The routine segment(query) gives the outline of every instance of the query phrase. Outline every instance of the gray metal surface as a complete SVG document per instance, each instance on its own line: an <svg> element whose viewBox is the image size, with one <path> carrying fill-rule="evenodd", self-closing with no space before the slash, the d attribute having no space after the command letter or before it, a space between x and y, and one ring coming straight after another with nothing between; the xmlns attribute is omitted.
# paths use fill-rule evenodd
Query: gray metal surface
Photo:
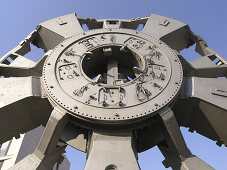
<svg viewBox="0 0 227 170"><path fill-rule="evenodd" d="M2 76L0 85L3 89L1 100L0 118L2 122L15 122L19 111L21 119L17 125L0 124L1 142L25 132L42 124L46 126L43 136L35 151L16 165L11 169L50 169L56 161L61 161L63 152L67 144L79 150L87 153L86 170L117 170L140 169L137 160L137 153L142 152L157 145L165 157L163 163L165 167L170 167L174 169L214 169L190 152L186 145L180 130L179 126L189 127L191 131L195 131L217 142L218 145L227 144L227 135L225 131L227 119L226 96L227 96L226 79L219 79L227 75L226 59L209 47L201 37L193 33L187 24L165 17L153 14L147 18L139 18L127 20L123 19L104 19L78 18L74 13L41 23L30 35L15 48L0 59L0 72ZM47 53L36 63L23 56L30 51L30 42ZM185 60L180 51L189 47L196 43L196 52L200 54L201 58L190 63ZM136 30L140 24L144 25L142 31ZM87 25L88 31L83 31L83 25ZM6 114L12 115L9 117L3 116ZM34 109L38 105L39 110Z"/></svg>
<svg viewBox="0 0 227 170"><path fill-rule="evenodd" d="M41 126L28 132L25 135L22 143L18 154L16 160L16 162L18 162L20 161L28 155L32 153L35 149L39 142L42 135L44 131L44 127ZM54 165L53 170L68 170L70 169L70 163L64 154L64 159L62 163L61 164L57 164L57 163ZM58 169L57 168L58 166Z"/></svg>

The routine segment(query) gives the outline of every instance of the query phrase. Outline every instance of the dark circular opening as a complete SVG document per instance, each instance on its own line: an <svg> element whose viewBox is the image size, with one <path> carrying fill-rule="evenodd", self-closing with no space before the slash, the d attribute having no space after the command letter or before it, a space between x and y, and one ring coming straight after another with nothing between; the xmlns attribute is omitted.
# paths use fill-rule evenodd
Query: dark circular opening
<svg viewBox="0 0 227 170"><path fill-rule="evenodd" d="M112 164L110 165L109 165L104 169L107 170L117 170L117 166Z"/></svg>
<svg viewBox="0 0 227 170"><path fill-rule="evenodd" d="M83 71L90 79L95 80L98 78L98 83L102 83L107 84L108 69L109 69L111 63L115 63L113 67L117 67L117 77L115 81L123 83L130 81L134 79L139 75L137 71L140 70L142 69L142 60L140 56L126 47L114 46L107 46L103 47L100 47L91 51L86 53L82 61L82 67ZM137 70L136 72L135 69Z"/></svg>

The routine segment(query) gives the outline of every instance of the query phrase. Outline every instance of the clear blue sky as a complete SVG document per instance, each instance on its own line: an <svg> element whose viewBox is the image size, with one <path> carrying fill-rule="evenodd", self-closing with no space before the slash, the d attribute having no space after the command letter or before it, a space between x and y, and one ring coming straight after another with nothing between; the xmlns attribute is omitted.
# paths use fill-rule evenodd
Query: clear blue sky
<svg viewBox="0 0 227 170"><path fill-rule="evenodd" d="M0 56L2 56L14 47L30 33L40 23L49 19L75 12L77 13L78 17L107 18L127 18L146 17L153 13L177 19L188 24L195 33L202 35L209 45L225 57L227 57L227 0L172 0L116 0L64 0L11 0L0 0ZM219 147L212 141L195 133L189 133L186 128L181 128L187 144L191 151L216 169L221 170L227 170L227 148L223 146ZM164 158L156 147L139 155L139 161L142 170L160 170L165 169L161 162ZM86 160L86 155L69 147L68 146L66 154L71 163L71 170L82 170ZM195 59L198 55L193 53L191 52L184 52L185 56L190 61ZM32 58L36 61L39 60L33 54Z"/></svg>

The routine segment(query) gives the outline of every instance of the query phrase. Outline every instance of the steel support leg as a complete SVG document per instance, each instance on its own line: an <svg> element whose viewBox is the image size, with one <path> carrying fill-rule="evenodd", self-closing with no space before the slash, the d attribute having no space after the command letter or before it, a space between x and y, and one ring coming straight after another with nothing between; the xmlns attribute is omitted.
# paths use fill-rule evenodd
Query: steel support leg
<svg viewBox="0 0 227 170"><path fill-rule="evenodd" d="M84 170L134 170L140 170L137 160L137 152L135 151L133 138L131 132L123 133L125 132L115 133L107 133L93 132L90 139L90 143L88 149L87 162L85 166Z"/></svg>
<svg viewBox="0 0 227 170"><path fill-rule="evenodd" d="M52 112L45 129L42 137L39 144L33 153L29 155L12 167L11 166L10 170L28 170L26 169L33 170L51 170L56 162L60 162L64 159L62 159L62 154L65 150L66 145L59 142L59 139L62 131L66 123L67 123L68 117L66 114L62 113L55 109Z"/></svg>
<svg viewBox="0 0 227 170"><path fill-rule="evenodd" d="M166 168L170 167L175 170L194 170L198 169L203 170L214 170L213 168L197 157L191 153L189 149L187 147L176 120L174 113L169 108L169 110L160 116L165 136L165 141L159 144L158 146L163 155L164 155L165 159L163 163Z"/></svg>

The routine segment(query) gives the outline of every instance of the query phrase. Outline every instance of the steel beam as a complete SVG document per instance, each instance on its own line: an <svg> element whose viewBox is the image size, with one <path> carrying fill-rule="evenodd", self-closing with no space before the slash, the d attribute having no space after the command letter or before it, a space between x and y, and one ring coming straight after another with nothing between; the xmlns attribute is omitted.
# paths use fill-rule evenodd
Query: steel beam
<svg viewBox="0 0 227 170"><path fill-rule="evenodd" d="M227 79L205 78L192 77L190 78L184 78L183 85L179 100L176 103L173 109L176 115L178 121L181 126L189 127L192 133L195 129L199 133L213 140L217 141L217 143L220 147L223 144L227 145L227 135L225 129L227 128L226 124L227 120L226 93Z"/></svg>
<svg viewBox="0 0 227 170"><path fill-rule="evenodd" d="M68 115L64 113L63 113L56 108L52 111L52 112L45 129L40 141L40 142L34 152L26 157L11 168L9 169L12 170L26 169L35 170L47 170L52 169L55 163L59 161L62 161L62 153L63 153L66 146L65 144L59 144L58 142L61 134L68 119Z"/></svg>
<svg viewBox="0 0 227 170"><path fill-rule="evenodd" d="M110 132L93 132L90 139L88 149L87 162L85 166L84 170L101 170L99 169L108 170L118 170L116 169L125 170L138 170L140 169L137 161L137 154L136 149L134 145L135 140L133 137L132 132L116 132L118 133Z"/></svg>
<svg viewBox="0 0 227 170"><path fill-rule="evenodd" d="M167 44L172 48L178 51L182 50L185 48L187 48L193 44L192 37L190 31L190 29L188 25L179 21L169 18L154 14L151 14L144 27L142 31L144 33L152 35L161 40Z"/></svg>
<svg viewBox="0 0 227 170"><path fill-rule="evenodd" d="M162 123L165 136L165 141L161 142L158 146L163 155L164 155L165 159L163 163L166 168L170 167L175 170L192 170L196 169L207 170L214 170L214 169L197 157L191 153L189 149L187 147L176 120L174 114L170 108L169 110L159 116Z"/></svg>
<svg viewBox="0 0 227 170"><path fill-rule="evenodd" d="M42 23L37 26L38 33L37 38L33 40L33 44L40 48L44 49L46 51L53 49L53 48L65 39L78 34L83 33L83 29L78 20L75 13L71 14L52 19Z"/></svg>
<svg viewBox="0 0 227 170"><path fill-rule="evenodd" d="M15 136L18 137L20 136L20 133L24 133L33 129L41 125L45 125L47 121L50 114L51 109L51 105L49 104L48 100L42 97L40 83L40 79L35 77L22 77L18 78L0 78L0 87L1 91L0 104L0 126L1 124L0 133L1 137L0 140L0 144L10 139ZM9 127L9 124L14 125Z"/></svg>

